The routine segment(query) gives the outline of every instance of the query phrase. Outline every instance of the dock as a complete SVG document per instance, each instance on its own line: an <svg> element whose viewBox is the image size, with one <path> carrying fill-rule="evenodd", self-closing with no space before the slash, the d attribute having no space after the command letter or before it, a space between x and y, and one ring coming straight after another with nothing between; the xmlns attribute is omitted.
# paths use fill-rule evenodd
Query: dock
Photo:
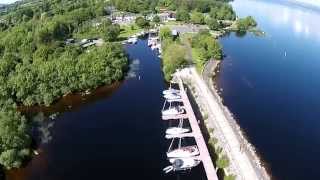
<svg viewBox="0 0 320 180"><path fill-rule="evenodd" d="M192 133L188 133L184 135L179 135L179 137L194 137L200 153L200 158L202 162L205 172L206 172L207 180L218 180L218 177L210 155L205 141L203 137L197 120L195 114L193 110L187 94L184 88L183 83L181 79L178 79L179 86L181 98L183 102L186 113L184 114L173 116L163 116L163 120L185 119L188 119L192 130Z"/></svg>

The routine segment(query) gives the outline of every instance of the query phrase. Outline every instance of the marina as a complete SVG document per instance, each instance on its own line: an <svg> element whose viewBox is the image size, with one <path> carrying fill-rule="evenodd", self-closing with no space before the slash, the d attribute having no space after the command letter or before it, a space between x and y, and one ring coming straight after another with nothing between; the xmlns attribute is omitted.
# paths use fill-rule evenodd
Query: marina
<svg viewBox="0 0 320 180"><path fill-rule="evenodd" d="M192 131L192 133L185 133L174 135L166 135L166 138L173 139L172 143L175 138L179 138L181 141L181 138L188 137L192 137L195 139L197 146L196 146L199 151L199 156L196 158L200 161L201 161L205 170L206 174L208 180L218 180L218 177L208 150L205 141L203 137L197 120L193 110L187 94L184 87L182 80L178 77L179 93L180 97L181 95L181 100L184 106L183 105L185 112L184 114L178 114L163 115L162 118L164 120L183 120L181 121L187 120L189 121ZM192 156L195 150L191 152ZM178 93L175 91L173 91L173 93ZM169 92L167 91L169 90L165 91L163 92ZM163 169L166 170L168 169Z"/></svg>

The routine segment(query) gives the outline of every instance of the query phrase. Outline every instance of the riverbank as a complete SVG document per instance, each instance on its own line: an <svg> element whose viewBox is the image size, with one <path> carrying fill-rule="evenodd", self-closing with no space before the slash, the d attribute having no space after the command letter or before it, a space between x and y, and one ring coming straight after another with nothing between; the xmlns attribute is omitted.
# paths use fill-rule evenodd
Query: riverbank
<svg viewBox="0 0 320 180"><path fill-rule="evenodd" d="M203 73L203 78L201 78L194 67L186 68L178 72L179 76L185 80L190 88L201 111L205 115L202 117L206 117L205 122L207 129L214 129L210 134L210 138L214 138L218 140L217 143L222 149L223 153L227 155L230 160L230 166L226 170L226 174L235 174L237 179L270 179L270 177L259 159L253 146L246 139L237 123L228 109L228 108L223 105L221 97L218 94L211 77L207 72L216 72L219 62L211 61L207 64L206 69Z"/></svg>

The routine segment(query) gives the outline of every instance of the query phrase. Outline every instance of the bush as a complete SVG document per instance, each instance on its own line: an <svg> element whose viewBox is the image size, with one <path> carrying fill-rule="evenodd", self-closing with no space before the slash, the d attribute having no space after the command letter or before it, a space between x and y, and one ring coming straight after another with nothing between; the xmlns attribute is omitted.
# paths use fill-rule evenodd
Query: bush
<svg viewBox="0 0 320 180"><path fill-rule="evenodd" d="M236 175L230 174L232 175L225 175L223 179L224 180L236 180Z"/></svg>
<svg viewBox="0 0 320 180"><path fill-rule="evenodd" d="M220 155L216 162L217 167L223 169L229 166L230 162L228 157L226 155L222 155L221 157Z"/></svg>
<svg viewBox="0 0 320 180"><path fill-rule="evenodd" d="M155 16L154 16L152 21L157 24L161 22L159 21L161 21L159 16L157 15Z"/></svg>
<svg viewBox="0 0 320 180"><path fill-rule="evenodd" d="M172 39L172 33L170 29L171 28L165 27L164 27L160 29L160 31L159 35L161 40L168 39Z"/></svg>

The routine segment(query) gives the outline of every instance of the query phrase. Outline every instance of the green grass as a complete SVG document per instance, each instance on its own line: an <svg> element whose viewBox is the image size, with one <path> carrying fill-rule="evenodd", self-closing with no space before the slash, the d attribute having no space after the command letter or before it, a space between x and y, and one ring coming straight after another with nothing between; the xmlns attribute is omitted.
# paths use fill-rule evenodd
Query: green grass
<svg viewBox="0 0 320 180"><path fill-rule="evenodd" d="M167 26L174 25L180 25L185 24L185 23L178 21L167 21L169 22L165 22L164 25L169 25Z"/></svg>
<svg viewBox="0 0 320 180"><path fill-rule="evenodd" d="M137 34L137 33L142 31L143 29L139 27L134 24L130 24L132 25L125 25L121 26L121 31L119 37L119 39L125 39L129 38L129 37L134 35Z"/></svg>
<svg viewBox="0 0 320 180"><path fill-rule="evenodd" d="M204 67L204 65L200 59L200 54L198 50L199 49L193 48L192 49L192 56L193 62L194 62L196 66L196 70L200 73L203 71Z"/></svg>

